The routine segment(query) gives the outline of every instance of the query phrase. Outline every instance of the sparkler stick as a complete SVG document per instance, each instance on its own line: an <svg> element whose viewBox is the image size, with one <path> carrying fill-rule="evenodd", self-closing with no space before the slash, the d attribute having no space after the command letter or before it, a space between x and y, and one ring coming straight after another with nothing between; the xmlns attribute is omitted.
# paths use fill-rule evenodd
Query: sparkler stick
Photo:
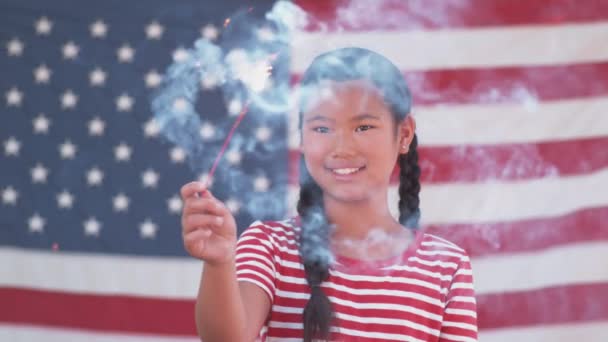
<svg viewBox="0 0 608 342"><path fill-rule="evenodd" d="M238 126L245 116L248 111L250 102L249 100L244 106L241 112L232 127L224 142L222 147L214 162L212 167L206 180L205 188L208 188L209 184L216 169L235 131Z"/></svg>
<svg viewBox="0 0 608 342"><path fill-rule="evenodd" d="M262 91L271 73L272 67L267 60L252 66L253 70L252 72L251 66L247 71L248 72L240 71L239 78L245 83L254 91ZM227 136L219 153L216 158L205 182L205 189L209 186L216 169L236 129L247 113L251 102L250 98L247 101ZM270 60L275 60L278 54L270 55ZM254 77L261 74L262 78ZM255 82L261 79L263 82ZM253 74L254 78L250 78ZM226 21L229 22L229 17Z"/></svg>

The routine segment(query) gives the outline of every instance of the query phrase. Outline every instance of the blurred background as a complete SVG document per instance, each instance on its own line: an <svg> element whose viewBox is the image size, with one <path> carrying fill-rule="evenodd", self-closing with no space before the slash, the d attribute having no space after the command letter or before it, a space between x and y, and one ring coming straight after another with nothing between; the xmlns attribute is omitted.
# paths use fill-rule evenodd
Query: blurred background
<svg viewBox="0 0 608 342"><path fill-rule="evenodd" d="M414 97L413 115L417 119L422 177L421 205L423 229L462 245L472 257L479 311L480 341L608 341L608 1L602 0L367 0L295 1L290 6L272 1L74 1L0 0L0 330L0 341L195 341L194 305L202 264L186 255L181 241L179 188L193 179L212 180L212 190L236 215L240 232L256 219L280 219L293 214L298 192L297 114L289 107L301 73L316 54L342 46L363 46L384 54L403 70ZM270 77L262 94L232 84L216 71L245 56L257 56L271 64L259 77ZM232 124L248 110L213 177L208 174ZM390 196L396 210L398 180L395 176ZM201 64L214 67L199 71Z"/></svg>

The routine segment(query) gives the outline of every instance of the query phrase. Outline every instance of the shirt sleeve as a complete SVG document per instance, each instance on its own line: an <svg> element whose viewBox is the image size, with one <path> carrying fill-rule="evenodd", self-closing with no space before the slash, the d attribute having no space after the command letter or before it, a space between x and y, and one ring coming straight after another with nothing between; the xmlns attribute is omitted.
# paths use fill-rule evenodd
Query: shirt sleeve
<svg viewBox="0 0 608 342"><path fill-rule="evenodd" d="M474 342L478 341L477 315L477 308L473 283L473 278L470 260L465 253L461 258L459 265L452 279L449 289L439 338L439 342Z"/></svg>
<svg viewBox="0 0 608 342"><path fill-rule="evenodd" d="M254 223L244 231L237 242L236 251L236 268L237 280L252 283L260 287L269 297L272 303L274 297L275 289L275 278L276 272L274 258L276 248L270 232L264 224L258 221Z"/></svg>

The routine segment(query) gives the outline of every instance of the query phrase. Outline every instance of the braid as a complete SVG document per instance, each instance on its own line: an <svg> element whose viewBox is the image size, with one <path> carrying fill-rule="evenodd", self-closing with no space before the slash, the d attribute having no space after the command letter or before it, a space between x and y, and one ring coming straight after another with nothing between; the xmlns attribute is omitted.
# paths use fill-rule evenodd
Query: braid
<svg viewBox="0 0 608 342"><path fill-rule="evenodd" d="M328 339L329 331L334 313L329 299L320 287L321 283L329 278L329 264L333 257L328 247L329 233L329 226L323 211L322 190L309 174L302 158L300 164L300 196L297 205L297 209L302 221L301 227L299 251L303 261L306 279L311 289L311 295L303 311L304 335L304 342L310 342L315 338Z"/></svg>
<svg viewBox="0 0 608 342"><path fill-rule="evenodd" d="M399 206L399 222L408 228L415 229L419 228L420 211L419 207L420 199L419 201L420 183L419 179L421 171L418 164L417 137L415 134L408 153L399 155L400 176L399 197L400 195Z"/></svg>

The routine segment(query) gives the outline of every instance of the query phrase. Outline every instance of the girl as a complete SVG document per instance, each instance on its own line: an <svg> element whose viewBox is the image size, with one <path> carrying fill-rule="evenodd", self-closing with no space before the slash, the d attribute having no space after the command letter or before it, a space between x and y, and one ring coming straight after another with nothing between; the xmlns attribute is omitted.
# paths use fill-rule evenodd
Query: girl
<svg viewBox="0 0 608 342"><path fill-rule="evenodd" d="M300 116L301 146L299 216L282 221L254 222L237 241L235 220L226 207L197 181L186 185L180 190L185 203L182 218L184 244L189 254L205 261L196 306L196 324L199 335L205 341L314 341L477 341L476 305L469 259L465 251L451 242L418 230L420 186L415 121L409 114L411 95L399 70L387 59L371 51L358 48L346 48L329 52L317 57L304 74L301 83ZM387 201L390 178L396 162L400 168L398 221L391 214Z"/></svg>

